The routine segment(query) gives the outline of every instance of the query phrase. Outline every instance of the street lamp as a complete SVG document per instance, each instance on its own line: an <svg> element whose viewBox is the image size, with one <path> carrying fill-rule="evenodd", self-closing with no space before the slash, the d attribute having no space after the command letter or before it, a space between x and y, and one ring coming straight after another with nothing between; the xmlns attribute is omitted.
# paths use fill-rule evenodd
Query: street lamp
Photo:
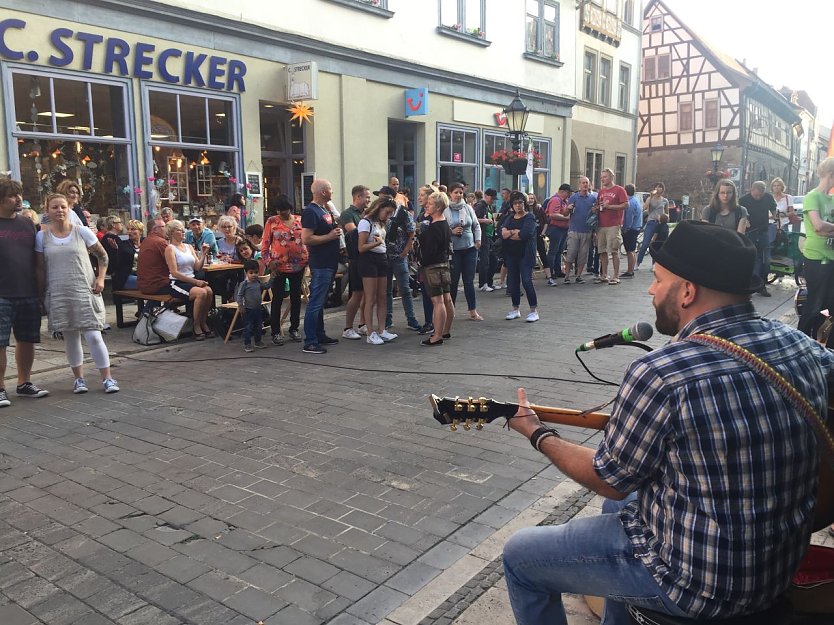
<svg viewBox="0 0 834 625"><path fill-rule="evenodd" d="M721 162L725 148L722 144L718 143L712 148L710 153L712 161L713 167L713 173L717 174L719 166Z"/></svg>
<svg viewBox="0 0 834 625"><path fill-rule="evenodd" d="M516 152L520 151L522 139L524 134L529 114L529 110L521 99L519 90L516 90L516 94L510 104L502 110L506 118L513 151ZM512 186L514 190L518 188L518 169L511 169L511 173L513 181ZM514 163L517 167L521 166ZM526 171L526 163L524 167Z"/></svg>

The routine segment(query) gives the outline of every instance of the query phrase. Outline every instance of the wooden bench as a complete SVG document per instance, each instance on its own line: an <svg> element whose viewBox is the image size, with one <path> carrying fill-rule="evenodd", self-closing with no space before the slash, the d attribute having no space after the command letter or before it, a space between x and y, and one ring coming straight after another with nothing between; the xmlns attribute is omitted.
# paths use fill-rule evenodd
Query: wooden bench
<svg viewBox="0 0 834 625"><path fill-rule="evenodd" d="M145 294L138 290L134 289L132 290L115 290L112 292L113 300L116 310L117 327L122 328L133 326L137 323L138 319L130 322L124 322L123 306L126 301L135 301L137 304L137 310L141 313L146 301L155 301L167 305L175 302L185 304L185 300L178 299L166 294Z"/></svg>

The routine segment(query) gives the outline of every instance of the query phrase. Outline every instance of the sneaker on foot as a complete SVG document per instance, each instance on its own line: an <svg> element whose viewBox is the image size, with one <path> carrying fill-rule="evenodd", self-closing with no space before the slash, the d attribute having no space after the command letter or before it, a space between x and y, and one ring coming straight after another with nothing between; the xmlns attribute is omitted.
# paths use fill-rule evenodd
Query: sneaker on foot
<svg viewBox="0 0 834 625"><path fill-rule="evenodd" d="M254 346L255 348L260 349L264 349L268 346L261 341L259 341L254 344Z"/></svg>
<svg viewBox="0 0 834 625"><path fill-rule="evenodd" d="M28 381L16 387L16 395L23 397L39 398L49 395L48 391L40 388L31 382Z"/></svg>
<svg viewBox="0 0 834 625"><path fill-rule="evenodd" d="M487 284L481 289L485 292L492 292L496 289L495 288Z"/></svg>
<svg viewBox="0 0 834 625"><path fill-rule="evenodd" d="M581 276L577 276L575 279L575 283L579 284L583 284L585 282L583 278Z"/></svg>
<svg viewBox="0 0 834 625"><path fill-rule="evenodd" d="M558 284L556 280L552 278L549 278L547 281L547 285L550 286L554 287Z"/></svg>
<svg viewBox="0 0 834 625"><path fill-rule="evenodd" d="M520 312L517 310L511 310L505 317L506 320L512 320L520 318Z"/></svg>
<svg viewBox="0 0 834 625"><path fill-rule="evenodd" d="M328 351L319 345L315 344L309 344L304 346L302 351L306 353L317 354L324 354Z"/></svg>
<svg viewBox="0 0 834 625"><path fill-rule="evenodd" d="M366 340L368 344L377 345L381 345L385 343L385 342L380 336L377 332L373 331L368 335Z"/></svg>
<svg viewBox="0 0 834 625"><path fill-rule="evenodd" d="M531 311L526 317L526 322L535 322L539 320L539 316L537 312L538 311Z"/></svg>
<svg viewBox="0 0 834 625"><path fill-rule="evenodd" d="M433 324L429 323L424 325L419 329L418 334L421 335L425 335L432 334L434 331Z"/></svg>
<svg viewBox="0 0 834 625"><path fill-rule="evenodd" d="M358 334L362 335L363 336L367 336L368 334L368 330L366 325L365 324L361 324L358 328Z"/></svg>
<svg viewBox="0 0 834 625"><path fill-rule="evenodd" d="M500 282L495 282L493 286L495 290L498 290L506 288L506 285L503 283L499 281Z"/></svg>
<svg viewBox="0 0 834 625"><path fill-rule="evenodd" d="M343 333L342 337L349 340L357 340L362 337L352 328L346 328Z"/></svg>
<svg viewBox="0 0 834 625"><path fill-rule="evenodd" d="M254 347L250 344L245 344L244 346L244 350L246 353L250 353L254 351Z"/></svg>
<svg viewBox="0 0 834 625"><path fill-rule="evenodd" d="M79 394L88 392L88 388L86 382L84 378L76 378L74 383L73 394Z"/></svg>
<svg viewBox="0 0 834 625"><path fill-rule="evenodd" d="M565 277L564 280L564 284L571 284L571 279L569 277Z"/></svg>
<svg viewBox="0 0 834 625"><path fill-rule="evenodd" d="M11 404L10 400L9 400L6 392L5 389L1 389L3 390L0 390L0 407L4 407L12 405Z"/></svg>
<svg viewBox="0 0 834 625"><path fill-rule="evenodd" d="M277 346L283 346L285 341L282 335L276 334L277 335L272 335L271 339L273 344Z"/></svg>
<svg viewBox="0 0 834 625"><path fill-rule="evenodd" d="M302 339L300 332L298 330L294 330L290 329L288 335L289 333L289 338L294 342L300 342Z"/></svg>
<svg viewBox="0 0 834 625"><path fill-rule="evenodd" d="M398 334L389 332L387 329L378 335L383 341L388 342L398 338Z"/></svg>
<svg viewBox="0 0 834 625"><path fill-rule="evenodd" d="M103 382L104 393L112 393L119 392L120 389L115 379L111 378L106 378Z"/></svg>
<svg viewBox="0 0 834 625"><path fill-rule="evenodd" d="M325 336L319 339L319 344L322 345L329 345L338 344L338 339L332 338L328 336L325 335Z"/></svg>
<svg viewBox="0 0 834 625"><path fill-rule="evenodd" d="M419 323L416 319L408 320L407 327L410 330L416 331L419 331L421 327Z"/></svg>

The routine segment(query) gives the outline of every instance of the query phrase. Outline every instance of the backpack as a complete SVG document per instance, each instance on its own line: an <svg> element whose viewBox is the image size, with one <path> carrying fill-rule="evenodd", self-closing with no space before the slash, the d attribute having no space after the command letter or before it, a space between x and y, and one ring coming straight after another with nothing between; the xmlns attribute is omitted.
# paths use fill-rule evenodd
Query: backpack
<svg viewBox="0 0 834 625"><path fill-rule="evenodd" d="M398 232L401 229L405 229L407 225L409 216L406 209L400 205L398 207L390 221L390 226L386 233L386 244L390 243L395 245Z"/></svg>

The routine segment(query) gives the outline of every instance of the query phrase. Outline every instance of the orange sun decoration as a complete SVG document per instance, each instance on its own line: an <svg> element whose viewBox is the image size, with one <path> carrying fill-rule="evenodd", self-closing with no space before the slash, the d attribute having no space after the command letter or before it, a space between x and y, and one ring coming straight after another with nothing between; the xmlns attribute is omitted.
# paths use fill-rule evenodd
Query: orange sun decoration
<svg viewBox="0 0 834 625"><path fill-rule="evenodd" d="M298 103L294 103L286 110L292 114L291 123L298 119L300 127L305 121L312 123L313 109L308 105L302 102Z"/></svg>

